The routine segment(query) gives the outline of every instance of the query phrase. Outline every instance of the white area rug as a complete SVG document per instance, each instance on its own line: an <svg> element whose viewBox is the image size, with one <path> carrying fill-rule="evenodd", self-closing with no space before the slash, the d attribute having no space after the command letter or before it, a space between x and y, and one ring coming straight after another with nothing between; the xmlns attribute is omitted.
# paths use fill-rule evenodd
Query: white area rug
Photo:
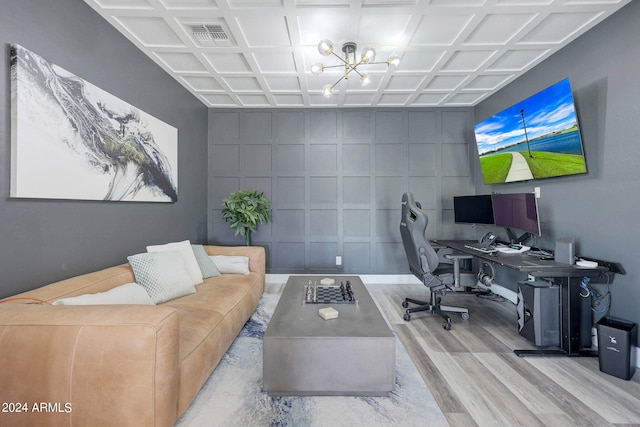
<svg viewBox="0 0 640 427"><path fill-rule="evenodd" d="M265 293L257 309L225 356L187 410L177 421L176 426L182 427L241 426L390 426L447 426L447 422L433 397L422 380L419 373L400 341L396 338L396 389L387 397L340 397L328 396L306 397L271 397L262 391L262 340L266 327L281 294L277 293Z"/></svg>

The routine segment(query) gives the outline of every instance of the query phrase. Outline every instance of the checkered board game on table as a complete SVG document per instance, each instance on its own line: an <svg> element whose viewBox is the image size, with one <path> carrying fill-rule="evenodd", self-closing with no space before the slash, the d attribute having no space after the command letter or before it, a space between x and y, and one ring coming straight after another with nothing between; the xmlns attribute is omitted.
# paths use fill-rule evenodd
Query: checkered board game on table
<svg viewBox="0 0 640 427"><path fill-rule="evenodd" d="M350 282L347 281L346 287L342 282L340 286L322 286L322 285L315 287L315 297L307 298L305 299L305 303L320 304L356 304L357 302L352 288Z"/></svg>

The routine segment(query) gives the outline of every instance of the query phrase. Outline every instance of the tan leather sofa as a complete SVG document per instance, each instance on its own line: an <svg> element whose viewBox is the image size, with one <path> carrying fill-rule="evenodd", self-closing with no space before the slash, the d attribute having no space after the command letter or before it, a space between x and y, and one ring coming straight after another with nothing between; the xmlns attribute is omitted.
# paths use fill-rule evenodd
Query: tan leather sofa
<svg viewBox="0 0 640 427"><path fill-rule="evenodd" d="M125 305L57 306L33 303L25 299L15 300L0 304L0 405L0 425L29 426L171 426L188 407L255 309L264 291L265 273L265 253L262 247L236 247L204 246L209 255L244 255L250 258L248 275L235 274L207 279L196 287L196 293L158 305ZM51 302L60 298L106 291L122 284L136 281L128 263L103 270L67 279L11 298L32 298Z"/></svg>

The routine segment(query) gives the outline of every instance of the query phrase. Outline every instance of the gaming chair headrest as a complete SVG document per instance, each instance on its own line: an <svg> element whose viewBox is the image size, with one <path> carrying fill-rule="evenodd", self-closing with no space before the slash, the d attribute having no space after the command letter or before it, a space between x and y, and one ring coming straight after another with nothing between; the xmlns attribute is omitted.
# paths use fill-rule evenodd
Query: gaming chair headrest
<svg viewBox="0 0 640 427"><path fill-rule="evenodd" d="M402 196L402 203L403 205L412 206L416 206L416 202L414 197L412 193L408 192L404 192Z"/></svg>
<svg viewBox="0 0 640 427"><path fill-rule="evenodd" d="M428 223L428 219L425 213L423 212L419 203L415 201L413 194L409 192L404 192L402 198L402 218L403 222L410 222L414 224L418 227L424 232Z"/></svg>

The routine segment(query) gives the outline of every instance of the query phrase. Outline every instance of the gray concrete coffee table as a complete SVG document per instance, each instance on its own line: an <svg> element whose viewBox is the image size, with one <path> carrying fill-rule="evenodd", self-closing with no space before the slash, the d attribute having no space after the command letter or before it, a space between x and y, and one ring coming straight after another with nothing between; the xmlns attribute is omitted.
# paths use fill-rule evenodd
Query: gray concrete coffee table
<svg viewBox="0 0 640 427"><path fill-rule="evenodd" d="M395 337L358 276L290 276L265 333L263 347L263 388L270 395L347 395L382 396L393 390L395 386ZM358 304L303 304L305 287L310 280L319 282L324 277L335 279L336 283L350 281ZM318 309L332 306L340 313L337 319L325 320L319 316Z"/></svg>

